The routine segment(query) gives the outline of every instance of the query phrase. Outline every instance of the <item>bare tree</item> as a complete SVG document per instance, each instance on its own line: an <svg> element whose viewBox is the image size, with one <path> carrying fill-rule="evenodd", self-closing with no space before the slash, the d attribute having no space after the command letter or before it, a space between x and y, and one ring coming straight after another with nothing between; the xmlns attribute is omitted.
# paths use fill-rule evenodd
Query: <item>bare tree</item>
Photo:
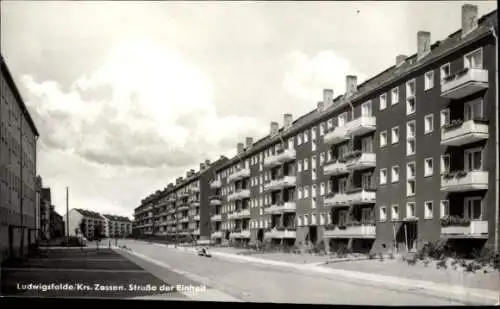
<svg viewBox="0 0 500 309"><path fill-rule="evenodd" d="M97 224L94 229L94 239L96 240L97 250L99 250L99 244L103 236L102 231L103 231L102 226L102 224Z"/></svg>

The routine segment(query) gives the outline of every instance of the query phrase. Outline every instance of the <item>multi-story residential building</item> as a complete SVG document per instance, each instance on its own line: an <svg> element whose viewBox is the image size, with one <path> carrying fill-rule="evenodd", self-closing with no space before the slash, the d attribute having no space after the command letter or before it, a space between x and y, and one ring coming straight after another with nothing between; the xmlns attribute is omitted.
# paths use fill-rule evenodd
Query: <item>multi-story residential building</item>
<svg viewBox="0 0 500 309"><path fill-rule="evenodd" d="M66 234L64 221L62 216L58 214L55 210L55 208L52 204L51 208L50 217L50 229L49 227L50 234L50 238L57 238L62 237Z"/></svg>
<svg viewBox="0 0 500 309"><path fill-rule="evenodd" d="M210 218L211 214L210 200L215 194L215 190L211 188L210 183L214 176L214 170L229 159L222 157L213 163L208 160L200 164L200 168L198 172L192 169L186 173L185 178L181 177L177 178L175 184L171 183L161 191L159 190L141 201L141 205L134 210L134 235L147 235L164 237L181 236L189 236L202 242L209 241L211 232Z"/></svg>
<svg viewBox="0 0 500 309"><path fill-rule="evenodd" d="M79 236L83 234L89 240L94 238L96 232L96 228L100 229L101 236L105 236L106 220L100 213L84 209L74 208L69 211L69 215L63 216L64 224L68 226L69 232L69 236ZM67 221L68 216L69 223L65 221Z"/></svg>
<svg viewBox="0 0 500 309"><path fill-rule="evenodd" d="M39 211L40 217L40 238L46 240L50 239L50 231L51 207L53 207L51 200L51 192L50 188L41 188L40 193L40 201L39 203L40 207Z"/></svg>
<svg viewBox="0 0 500 309"><path fill-rule="evenodd" d="M271 122L269 135L254 143L251 138L237 145L237 155L218 168L211 186L217 191L211 203L214 210L211 220L214 227L212 238L242 242L269 239L277 243L323 242L332 249L343 245L359 251L396 249L413 250L423 241L446 239L464 249L499 244L498 177L498 74L496 33L498 26L496 11L479 18L477 6L467 4L462 7L462 28L441 41L432 43L430 32L418 31L416 38L417 53L410 56L398 55L392 67L359 85L356 76L346 76L346 92L334 98L332 89L324 90L323 101L318 103L316 109L294 121L289 113L284 114L282 127L275 121Z"/></svg>
<svg viewBox="0 0 500 309"><path fill-rule="evenodd" d="M10 72L2 56L0 56L1 68L0 136L0 252L2 261L10 257L24 255L29 245L35 243L37 235L36 228L38 224L37 220L35 184L36 172L36 143L39 135L36 127L17 88Z"/></svg>
<svg viewBox="0 0 500 309"><path fill-rule="evenodd" d="M106 237L118 238L122 238L127 237L132 234L132 222L129 218L120 216L105 214L103 216L105 219L105 230L104 232Z"/></svg>

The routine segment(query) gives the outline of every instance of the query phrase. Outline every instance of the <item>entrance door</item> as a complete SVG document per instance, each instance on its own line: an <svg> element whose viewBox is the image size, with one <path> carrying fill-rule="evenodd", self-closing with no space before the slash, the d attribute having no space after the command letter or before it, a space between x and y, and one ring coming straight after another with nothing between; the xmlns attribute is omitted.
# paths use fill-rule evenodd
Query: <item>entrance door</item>
<svg viewBox="0 0 500 309"><path fill-rule="evenodd" d="M407 249L409 252L413 252L417 250L417 246L418 228L418 222L416 221L411 221L409 222L405 222L403 227L405 235L407 245Z"/></svg>
<svg viewBox="0 0 500 309"><path fill-rule="evenodd" d="M313 244L316 243L317 239L317 226L310 226L309 228L309 232L310 240Z"/></svg>
<svg viewBox="0 0 500 309"><path fill-rule="evenodd" d="M263 229L259 229L257 234L257 238L259 242L262 242L264 239L264 231Z"/></svg>

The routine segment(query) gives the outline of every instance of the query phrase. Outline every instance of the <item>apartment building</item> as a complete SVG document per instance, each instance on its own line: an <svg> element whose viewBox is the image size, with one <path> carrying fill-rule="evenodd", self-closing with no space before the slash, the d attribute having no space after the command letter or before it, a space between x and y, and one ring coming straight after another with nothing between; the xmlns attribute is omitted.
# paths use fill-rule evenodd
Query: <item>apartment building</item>
<svg viewBox="0 0 500 309"><path fill-rule="evenodd" d="M1 69L0 137L0 256L1 261L11 257L21 256L26 253L29 245L34 243L36 239L37 218L35 185L36 171L36 143L39 135L35 125L17 88L3 57L0 55Z"/></svg>
<svg viewBox="0 0 500 309"><path fill-rule="evenodd" d="M96 229L100 229L101 236L105 236L106 224L106 218L100 214L100 213L84 209L74 208L70 210L68 215L63 216L64 224L68 226L69 232L69 236L79 236L83 234L83 236L90 240L94 238L96 231ZM69 220L69 222L65 221Z"/></svg>
<svg viewBox="0 0 500 309"><path fill-rule="evenodd" d="M50 209L51 209L50 216L50 225L49 230L50 238L56 238L63 237L66 233L64 220L62 216L56 212L54 206L52 205Z"/></svg>
<svg viewBox="0 0 500 309"><path fill-rule="evenodd" d="M284 113L282 127L275 121L271 121L269 135L254 143L252 137L237 145L237 155L215 170L215 178L210 184L216 195L211 199L213 239L241 243L267 240L282 244L316 243L323 241L328 248L348 247L355 251L413 250L422 242L446 239L457 248L479 248L485 245L498 245L498 144L497 49L496 34L498 22L496 10L478 19L478 6L467 4L462 7L462 27L443 40L433 43L429 31L419 31L416 36L416 55L396 55L394 65L376 76L358 85L356 76L346 76L345 92L335 98L332 88L323 90L323 101L318 103L315 109L294 121L291 114Z"/></svg>
<svg viewBox="0 0 500 309"><path fill-rule="evenodd" d="M105 227L104 233L106 237L118 238L122 238L127 237L132 234L132 222L129 218L122 216L113 215L107 214L102 215L105 219L105 223L104 227Z"/></svg>
<svg viewBox="0 0 500 309"><path fill-rule="evenodd" d="M210 186L210 182L214 177L214 170L229 159L222 157L212 163L208 159L204 162L200 163L199 171L189 170L184 177L178 177L175 182L170 184L162 190L158 190L141 201L141 205L134 210L134 235L145 235L161 237L184 237L189 236L202 242L210 240L211 228L210 221L211 213L210 200L215 192Z"/></svg>

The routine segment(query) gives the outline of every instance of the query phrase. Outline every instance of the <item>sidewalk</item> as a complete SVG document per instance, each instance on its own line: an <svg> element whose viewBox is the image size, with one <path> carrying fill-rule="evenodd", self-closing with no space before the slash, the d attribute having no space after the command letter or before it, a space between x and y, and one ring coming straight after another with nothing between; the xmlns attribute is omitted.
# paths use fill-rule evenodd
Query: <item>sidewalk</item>
<svg viewBox="0 0 500 309"><path fill-rule="evenodd" d="M209 249L212 256L216 257L274 266L290 268L330 276L341 277L348 280L354 280L364 282L369 282L373 284L407 288L413 290L417 290L422 293L435 296L446 297L460 300L466 302L471 302L475 304L492 305L498 302L500 296L498 291L489 289L468 287L460 285L447 284L443 282L436 282L426 280L420 280L413 278L406 278L392 274L387 269L383 274L377 273L371 273L364 269L360 271L354 266L348 267L351 269L346 271L347 265L356 265L360 261L354 261L342 263L336 263L320 266L316 263L305 264L280 260L266 259L258 257L246 255L239 255L235 253L223 252L228 250L217 250L218 248ZM185 248L177 248L177 250L185 252L196 253L196 248L191 247ZM380 262L377 260L370 260L370 262ZM323 255L323 261L327 258Z"/></svg>

